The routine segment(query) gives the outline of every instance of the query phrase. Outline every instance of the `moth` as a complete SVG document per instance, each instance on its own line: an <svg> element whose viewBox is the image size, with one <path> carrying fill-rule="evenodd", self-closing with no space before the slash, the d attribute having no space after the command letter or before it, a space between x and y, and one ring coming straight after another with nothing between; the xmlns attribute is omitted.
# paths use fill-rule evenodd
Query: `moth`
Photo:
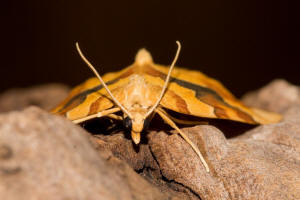
<svg viewBox="0 0 300 200"><path fill-rule="evenodd" d="M166 123L176 130L182 137L193 149L197 153L207 172L209 172L209 168L206 162L198 148L176 124L193 124L194 122L180 119L170 115L167 110L190 116L225 119L251 124L266 124L278 122L281 118L280 115L258 109L246 107L239 101L219 82L209 77L198 71L193 71L178 67L174 68L176 62L178 58L181 47L180 43L177 41L178 48L174 59L170 67L159 65L154 63L152 57L148 51L144 49L140 49L136 55L135 60L133 64L118 72L104 74L103 79L93 66L86 58L81 51L78 43L76 43L76 47L79 54L83 60L95 74L96 78L91 78L74 88L66 99L51 112L62 115L77 124L96 118L106 117L123 121L124 125L131 133L131 138L135 144L139 144L141 135L154 115L159 115L163 120Z"/></svg>

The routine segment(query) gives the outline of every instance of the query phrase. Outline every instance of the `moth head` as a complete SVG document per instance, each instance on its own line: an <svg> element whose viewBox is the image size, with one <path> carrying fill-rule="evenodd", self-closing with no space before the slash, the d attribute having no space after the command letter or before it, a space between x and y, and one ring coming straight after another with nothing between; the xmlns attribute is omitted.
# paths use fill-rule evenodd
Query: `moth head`
<svg viewBox="0 0 300 200"><path fill-rule="evenodd" d="M131 118L128 116L124 118L123 122L125 127L131 132L131 136L133 141L135 144L139 144L140 142L140 135L142 131L148 128L148 126L150 119L148 118L146 119L145 120L143 115L139 113L136 113L132 114L133 118Z"/></svg>

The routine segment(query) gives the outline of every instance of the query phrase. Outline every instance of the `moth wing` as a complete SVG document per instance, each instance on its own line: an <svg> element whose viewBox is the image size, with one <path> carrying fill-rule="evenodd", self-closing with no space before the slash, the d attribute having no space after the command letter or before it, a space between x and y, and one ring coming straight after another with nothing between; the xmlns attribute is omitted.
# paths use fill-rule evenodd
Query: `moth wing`
<svg viewBox="0 0 300 200"><path fill-rule="evenodd" d="M201 117L227 119L252 124L265 124L278 122L281 118L281 116L275 113L270 112L257 109L253 109L244 105L237 99L218 81L209 77L198 71L193 71L177 67L173 71L168 88L160 104L166 108L181 113ZM163 66L152 64L151 66L147 66L147 73L151 76L147 76L149 82L156 85L152 87L162 87L169 68Z"/></svg>
<svg viewBox="0 0 300 200"><path fill-rule="evenodd" d="M108 109L114 106L114 104L105 89L97 78L90 78L81 84L75 87L70 93L66 99L55 108L51 112L56 114L63 115L71 120L80 119L85 117ZM128 82L128 78L133 72L130 66L123 70L113 73L108 73L103 76L103 79L106 83L113 94L117 100L122 101L123 99L122 86Z"/></svg>

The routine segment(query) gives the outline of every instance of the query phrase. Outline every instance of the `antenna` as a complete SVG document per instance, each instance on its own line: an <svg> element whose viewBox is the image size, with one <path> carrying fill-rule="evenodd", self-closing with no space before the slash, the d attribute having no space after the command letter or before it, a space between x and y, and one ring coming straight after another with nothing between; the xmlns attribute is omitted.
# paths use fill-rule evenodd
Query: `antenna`
<svg viewBox="0 0 300 200"><path fill-rule="evenodd" d="M125 113L131 118L132 118L131 114L129 113L127 109L122 106L121 104L113 95L106 84L101 77L97 71L93 66L85 57L81 51L79 45L77 41L76 43L76 47L78 52L82 59L94 73L100 81L101 83L104 87L108 93L111 97L114 102L115 103L119 106L121 110Z"/></svg>
<svg viewBox="0 0 300 200"><path fill-rule="evenodd" d="M165 92L168 85L171 73L179 56L180 51L181 49L181 45L179 41L176 41L177 47L178 45L177 51L172 63L168 72L167 79L166 77L165 83L161 92L160 96L154 106L148 111L144 117L145 118L147 118L156 108L159 104L162 99L163 96Z"/></svg>

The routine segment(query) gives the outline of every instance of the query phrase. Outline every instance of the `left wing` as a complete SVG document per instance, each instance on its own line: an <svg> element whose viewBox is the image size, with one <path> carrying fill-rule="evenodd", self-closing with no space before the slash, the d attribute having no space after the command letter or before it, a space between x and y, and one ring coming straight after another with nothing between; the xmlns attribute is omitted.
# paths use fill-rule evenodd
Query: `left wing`
<svg viewBox="0 0 300 200"><path fill-rule="evenodd" d="M172 73L172 77L167 90L161 102L161 106L180 113L201 117L227 119L252 124L265 124L278 122L282 117L278 114L258 109L250 108L244 105L237 99L219 82L197 71L192 71L176 67ZM163 85L166 75L168 71L168 67L148 63L148 65L144 67L148 83L153 84L153 91L159 91Z"/></svg>

